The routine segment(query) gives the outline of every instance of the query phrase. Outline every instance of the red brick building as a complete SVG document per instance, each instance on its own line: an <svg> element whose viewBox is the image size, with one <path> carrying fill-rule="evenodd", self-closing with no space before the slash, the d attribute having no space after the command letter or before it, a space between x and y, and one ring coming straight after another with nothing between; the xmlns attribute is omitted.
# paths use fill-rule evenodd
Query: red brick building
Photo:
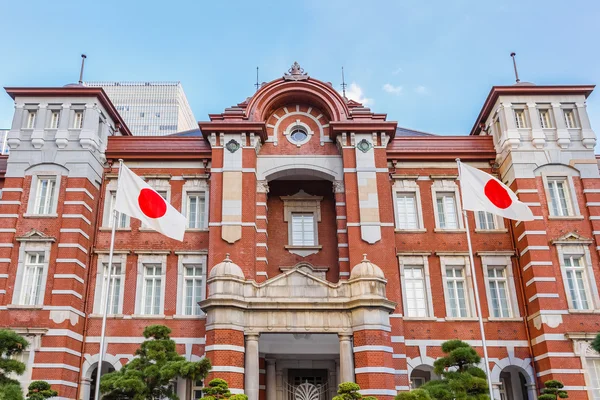
<svg viewBox="0 0 600 400"><path fill-rule="evenodd" d="M133 357L145 325L168 324L180 352L192 361L207 356L214 365L210 377L224 377L236 393L243 391L253 400L288 400L302 382L313 384L321 399L331 398L339 381L356 381L364 394L386 399L436 378L431 368L443 341L459 337L482 351L473 292L480 292L493 382L497 399L535 399L539 386L548 379L561 379L573 399L600 398L600 356L589 347L600 327L600 298L598 293L600 236L600 175L594 149L596 142L584 105L594 86L537 86L530 84L492 87L469 136L438 136L405 129L360 104L342 97L331 85L309 76L296 64L282 77L264 85L245 101L199 123L200 130L161 137L133 137L102 89L75 85L58 88L6 88L15 103L15 117L7 140L11 150L5 163L0 211L0 324L27 335L32 345L22 358L28 367L22 383L37 379L49 380L62 399L93 399L100 338L103 274L107 263L119 158L186 216L189 224L183 243L165 237L122 215L118 220L107 329L107 353L103 370L119 369ZM531 207L537 219L521 223L469 212L478 286L472 284L455 158L499 176ZM175 382L180 396L198 396L201 383Z"/></svg>

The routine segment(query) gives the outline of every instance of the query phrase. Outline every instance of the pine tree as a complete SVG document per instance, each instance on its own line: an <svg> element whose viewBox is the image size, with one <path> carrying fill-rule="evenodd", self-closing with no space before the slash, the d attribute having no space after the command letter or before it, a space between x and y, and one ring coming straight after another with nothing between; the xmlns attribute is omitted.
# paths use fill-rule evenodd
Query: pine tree
<svg viewBox="0 0 600 400"><path fill-rule="evenodd" d="M363 398L361 394L359 393L360 387L358 384L351 382L344 382L339 384L337 393L339 394L332 399L335 400L362 400L367 399L367 397ZM369 400L373 398L372 396L368 396Z"/></svg>
<svg viewBox="0 0 600 400"><path fill-rule="evenodd" d="M399 393L395 398L395 400L432 400L431 396L429 394L426 390L422 389L418 388L420 389L415 389L409 392Z"/></svg>
<svg viewBox="0 0 600 400"><path fill-rule="evenodd" d="M175 343L169 336L171 331L168 327L160 325L153 325L145 328L143 334L146 339L135 353L137 357L130 361L120 370L102 376L100 384L100 390L103 395L103 400L155 400L164 399L179 400L171 383L177 378L200 380L205 378L211 368L209 360L205 358L197 362L189 362L182 356L177 353Z"/></svg>
<svg viewBox="0 0 600 400"><path fill-rule="evenodd" d="M209 382L208 386L201 389L204 395L203 399L208 400L214 400L227 399L233 396L232 395L229 389L227 381L219 378L215 378Z"/></svg>
<svg viewBox="0 0 600 400"><path fill-rule="evenodd" d="M434 372L442 377L442 379L429 381L418 389L428 392L429 397L438 400L452 400L456 399L467 400L489 400L487 381L485 372L476 366L481 361L481 357L477 353L471 346L460 340L450 340L442 344L442 350L447 356L437 359L434 363ZM413 397L413 399L426 399L420 390L417 394L422 397ZM410 396L401 400L411 400Z"/></svg>
<svg viewBox="0 0 600 400"><path fill-rule="evenodd" d="M27 400L44 400L58 395L58 392L51 389L51 385L44 381L33 381L28 387Z"/></svg>
<svg viewBox="0 0 600 400"><path fill-rule="evenodd" d="M17 360L13 359L13 356L21 354L27 348L29 344L27 340L12 330L6 329L0 329L0 400L19 400L23 398L22 390L18 381L8 376L12 374L21 375L25 370L25 364Z"/></svg>
<svg viewBox="0 0 600 400"><path fill-rule="evenodd" d="M560 398L568 398L568 395L566 391L562 390L564 386L560 381L556 380L549 380L544 383L545 388L541 390L541 394L538 398L538 400L556 400Z"/></svg>

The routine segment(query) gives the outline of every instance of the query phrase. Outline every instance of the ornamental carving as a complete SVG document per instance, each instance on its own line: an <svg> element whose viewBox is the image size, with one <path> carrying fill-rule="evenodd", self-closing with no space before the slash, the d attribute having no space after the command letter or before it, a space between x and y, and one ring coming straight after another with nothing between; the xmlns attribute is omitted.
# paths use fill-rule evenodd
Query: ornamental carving
<svg viewBox="0 0 600 400"><path fill-rule="evenodd" d="M309 77L307 73L305 73L303 67L302 69L298 63L299 62L294 62L294 63L288 71L288 73L284 74L283 78L287 81L287 80L296 81L307 80Z"/></svg>
<svg viewBox="0 0 600 400"><path fill-rule="evenodd" d="M365 153L369 151L373 147L372 143L366 140L367 139L362 139L356 146L361 152Z"/></svg>
<svg viewBox="0 0 600 400"><path fill-rule="evenodd" d="M232 139L225 145L225 147L229 152L234 153L240 148L240 145L236 140Z"/></svg>

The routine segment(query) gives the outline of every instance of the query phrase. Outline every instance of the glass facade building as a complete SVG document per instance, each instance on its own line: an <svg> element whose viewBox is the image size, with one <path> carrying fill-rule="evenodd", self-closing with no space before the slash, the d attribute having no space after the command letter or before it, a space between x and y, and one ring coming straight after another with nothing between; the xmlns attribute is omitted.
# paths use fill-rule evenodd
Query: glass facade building
<svg viewBox="0 0 600 400"><path fill-rule="evenodd" d="M198 128L197 122L194 117L180 82L86 82L85 86L96 87L102 87L133 134L137 136L162 136L174 133Z"/></svg>

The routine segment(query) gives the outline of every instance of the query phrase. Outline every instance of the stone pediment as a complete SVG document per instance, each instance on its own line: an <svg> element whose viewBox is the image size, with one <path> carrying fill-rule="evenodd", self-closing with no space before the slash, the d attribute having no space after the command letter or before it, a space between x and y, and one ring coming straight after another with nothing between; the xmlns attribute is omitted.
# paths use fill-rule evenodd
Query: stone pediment
<svg viewBox="0 0 600 400"><path fill-rule="evenodd" d="M589 238L584 237L575 232L570 232L558 238L551 241L551 243L555 245L558 244L592 244L593 240Z"/></svg>
<svg viewBox="0 0 600 400"><path fill-rule="evenodd" d="M55 242L56 240L55 238L47 235L35 229L31 229L31 230L22 236L16 237L16 240L21 242L25 241L40 242Z"/></svg>

